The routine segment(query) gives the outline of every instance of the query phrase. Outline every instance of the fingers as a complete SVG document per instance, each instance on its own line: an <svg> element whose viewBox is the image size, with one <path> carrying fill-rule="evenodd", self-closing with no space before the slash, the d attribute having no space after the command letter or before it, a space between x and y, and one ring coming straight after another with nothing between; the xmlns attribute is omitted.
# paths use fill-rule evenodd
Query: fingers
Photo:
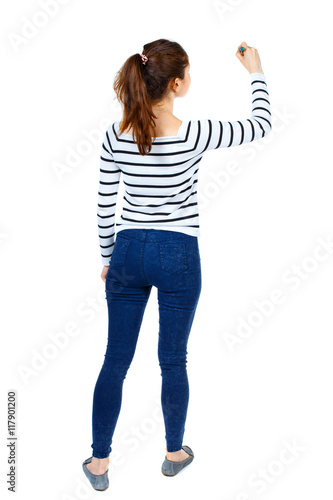
<svg viewBox="0 0 333 500"><path fill-rule="evenodd" d="M244 55L244 53L249 46L245 43L247 42L242 42L238 47L236 52L235 54L237 58L241 60L241 59ZM241 52L240 48L244 49Z"/></svg>
<svg viewBox="0 0 333 500"><path fill-rule="evenodd" d="M244 51L241 51L238 49L235 54L238 59L243 63L244 55L244 53L246 49L244 47Z"/></svg>
<svg viewBox="0 0 333 500"><path fill-rule="evenodd" d="M106 282L106 277L109 267L110 266L103 266L103 269L101 275L100 275L102 280L105 282Z"/></svg>
<svg viewBox="0 0 333 500"><path fill-rule="evenodd" d="M243 55L240 51L239 49L238 49L235 54L238 59L242 61Z"/></svg>
<svg viewBox="0 0 333 500"><path fill-rule="evenodd" d="M244 49L248 48L252 48L248 46L246 42L243 41L238 47L238 51L243 45Z"/></svg>
<svg viewBox="0 0 333 500"><path fill-rule="evenodd" d="M245 60L249 60L250 55L253 57L257 52L257 50L253 47L249 46L244 40L238 47L236 52L235 54L238 59L243 63L241 64L245 64ZM245 52L247 52L247 57L244 59ZM242 50L239 49L243 48L242 49Z"/></svg>

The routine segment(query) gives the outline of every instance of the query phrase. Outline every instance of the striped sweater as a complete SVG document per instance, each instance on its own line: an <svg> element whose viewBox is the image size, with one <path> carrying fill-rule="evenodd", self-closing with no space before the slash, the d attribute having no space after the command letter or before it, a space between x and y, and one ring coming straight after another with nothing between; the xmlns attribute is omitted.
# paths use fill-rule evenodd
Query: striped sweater
<svg viewBox="0 0 333 500"><path fill-rule="evenodd" d="M103 265L109 266L117 232L129 228L141 228L162 229L182 232L194 236L200 236L199 218L197 198L197 188L199 164L205 151L244 144L261 138L269 133L272 127L269 97L265 74L255 72L249 74L252 94L252 112L248 119L236 121L225 121L206 119L183 121L176 136L154 138L151 152L144 156L140 155L131 134L119 134L120 121L112 123L106 131L101 150L97 212L99 242ZM121 172L123 176L124 192L121 216L115 221L116 202Z"/></svg>

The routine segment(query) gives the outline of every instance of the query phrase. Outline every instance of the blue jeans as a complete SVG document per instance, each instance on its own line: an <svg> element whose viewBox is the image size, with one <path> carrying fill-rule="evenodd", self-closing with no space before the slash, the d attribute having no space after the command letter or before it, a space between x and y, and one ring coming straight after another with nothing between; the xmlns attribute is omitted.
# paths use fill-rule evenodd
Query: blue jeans
<svg viewBox="0 0 333 500"><path fill-rule="evenodd" d="M106 458L110 454L113 435L121 407L123 383L133 358L144 313L152 286L157 287L159 314L158 356L162 379L161 396L161 403L165 427L165 435L168 453L182 449L189 396L189 386L186 367L187 343L201 290L201 262L197 237L174 231L151 229L125 229L116 233L116 239L106 278L105 287L108 311L108 341L103 363L94 389L92 414L93 456L99 458Z"/></svg>

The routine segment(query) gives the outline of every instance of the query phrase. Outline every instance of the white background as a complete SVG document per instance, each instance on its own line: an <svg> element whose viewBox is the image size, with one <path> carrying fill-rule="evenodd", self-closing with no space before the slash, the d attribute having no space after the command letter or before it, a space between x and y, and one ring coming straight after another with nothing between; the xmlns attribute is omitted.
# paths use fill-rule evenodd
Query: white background
<svg viewBox="0 0 333 500"><path fill-rule="evenodd" d="M87 133L104 132L109 124L122 118L112 88L114 75L129 55L142 51L144 44L159 38L169 38L181 44L190 56L192 85L186 97L175 101L174 114L182 120L205 118L232 120L248 118L252 107L249 75L234 54L242 41L258 48L271 99L273 129L267 139L239 147L207 152L200 165L198 191L200 207L202 291L188 346L188 369L190 397L184 442L194 450L195 459L188 469L172 479L163 476L160 469L165 455L165 433L160 408L161 377L157 356L158 316L156 288L152 290L142 325L135 357L125 380L121 412L113 439L109 474L110 486L103 496L117 499L207 498L212 500L309 499L332 496L332 307L333 249L325 250L321 242L333 241L332 170L331 26L327 2L243 0L207 1L69 1L55 2L21 1L1 3L1 102L1 205L0 232L2 367L1 416L1 490L7 494L7 390L17 390L17 498L74 500L98 497L83 474L81 463L91 455L91 424L92 394L106 349L107 313L98 238L96 213L101 139L87 142ZM217 173L224 177L232 160L240 170L224 184L216 182ZM237 331L240 321L257 323L243 339ZM272 309L268 316L259 312L258 302L270 301ZM271 303L273 289L279 289L284 303ZM239 341L230 349L226 339L226 331ZM69 151L77 151L76 165L68 163ZM55 335L68 343L62 348L56 346ZM45 14L46 4L53 5L53 14Z"/></svg>

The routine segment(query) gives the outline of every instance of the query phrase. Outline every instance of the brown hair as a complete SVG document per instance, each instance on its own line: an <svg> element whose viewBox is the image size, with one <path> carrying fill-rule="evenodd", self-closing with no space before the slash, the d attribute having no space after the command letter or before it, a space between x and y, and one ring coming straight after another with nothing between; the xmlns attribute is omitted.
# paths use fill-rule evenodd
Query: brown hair
<svg viewBox="0 0 333 500"><path fill-rule="evenodd" d="M123 117L119 131L121 135L127 128L132 128L133 141L138 145L139 153L143 156L151 151L155 122L153 118L157 118L152 111L152 106L165 97L168 91L170 81L174 78L184 79L185 69L189 63L189 58L182 46L175 42L165 39L159 39L144 45L142 54L149 58L145 65L139 53L134 54L127 59L116 75L113 87L119 102L123 104Z"/></svg>

